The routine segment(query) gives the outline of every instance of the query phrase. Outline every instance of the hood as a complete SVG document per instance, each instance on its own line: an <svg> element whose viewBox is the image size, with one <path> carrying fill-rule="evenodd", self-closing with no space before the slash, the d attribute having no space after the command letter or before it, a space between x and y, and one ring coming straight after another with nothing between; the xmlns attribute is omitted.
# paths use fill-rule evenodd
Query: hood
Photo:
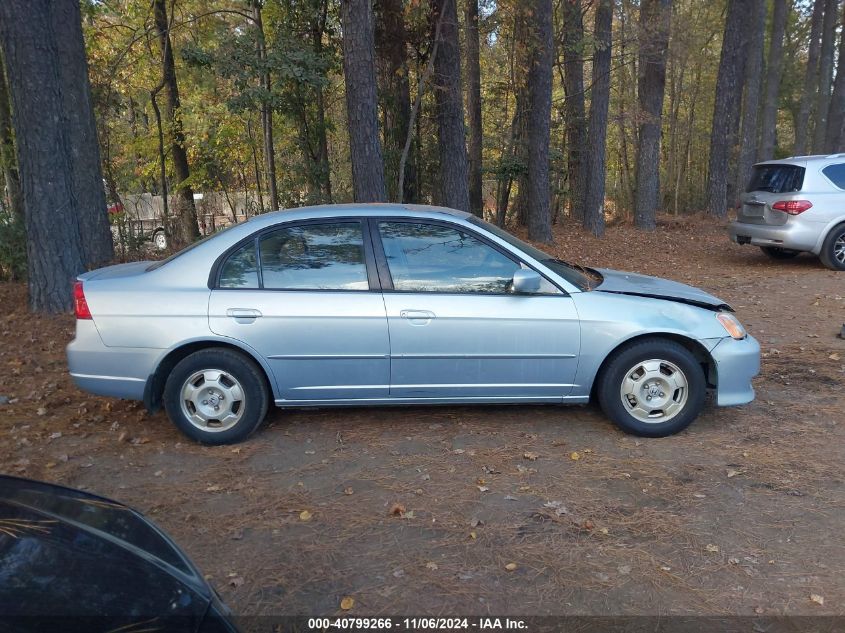
<svg viewBox="0 0 845 633"><path fill-rule="evenodd" d="M103 279L123 277L128 277L143 274L154 261L141 261L119 264L105 267L97 269L80 274L77 278L83 281L95 279Z"/></svg>
<svg viewBox="0 0 845 633"><path fill-rule="evenodd" d="M679 302L714 310L734 311L726 302L698 288L670 280L633 273L604 269L595 269L602 275L603 281L593 290L603 292L639 296Z"/></svg>
<svg viewBox="0 0 845 633"><path fill-rule="evenodd" d="M6 562L0 569L0 606L14 579L35 577L44 572L43 567L50 567L54 580L59 581L66 575L72 577L78 569L85 568L88 575L110 576L114 570L124 567L142 571L158 583L189 587L196 593L207 597L211 594L207 584L189 560L167 536L141 514L122 504L84 492L50 484L2 475L0 479L0 559Z"/></svg>

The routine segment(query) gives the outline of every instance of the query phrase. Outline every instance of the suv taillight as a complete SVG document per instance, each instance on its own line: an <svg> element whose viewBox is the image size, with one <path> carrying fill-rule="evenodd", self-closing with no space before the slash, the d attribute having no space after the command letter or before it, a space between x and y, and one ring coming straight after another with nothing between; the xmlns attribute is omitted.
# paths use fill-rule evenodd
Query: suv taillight
<svg viewBox="0 0 845 633"><path fill-rule="evenodd" d="M813 206L811 202L807 200L789 200L785 201L781 201L775 202L772 206L773 209L785 212L790 215L798 215L808 210Z"/></svg>
<svg viewBox="0 0 845 633"><path fill-rule="evenodd" d="M75 281L73 288L73 294L75 313L76 319L87 320L93 319L84 293L82 281Z"/></svg>

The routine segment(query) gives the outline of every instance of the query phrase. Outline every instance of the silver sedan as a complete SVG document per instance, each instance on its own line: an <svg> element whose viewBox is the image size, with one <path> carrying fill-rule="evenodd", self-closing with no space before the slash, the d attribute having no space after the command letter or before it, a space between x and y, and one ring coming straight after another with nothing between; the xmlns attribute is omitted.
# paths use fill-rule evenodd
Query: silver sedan
<svg viewBox="0 0 845 633"><path fill-rule="evenodd" d="M77 335L67 348L70 372L78 387L98 395L141 400L151 412L163 406L174 424L192 439L212 445L242 441L260 425L272 403L280 407L414 404L585 403L595 397L611 420L627 432L655 438L683 430L700 414L709 388L720 407L753 401L752 379L759 371L759 347L723 301L696 288L663 279L567 264L466 213L435 207L368 204L314 207L262 215L212 236L163 261L122 264L84 273L75 284Z"/></svg>

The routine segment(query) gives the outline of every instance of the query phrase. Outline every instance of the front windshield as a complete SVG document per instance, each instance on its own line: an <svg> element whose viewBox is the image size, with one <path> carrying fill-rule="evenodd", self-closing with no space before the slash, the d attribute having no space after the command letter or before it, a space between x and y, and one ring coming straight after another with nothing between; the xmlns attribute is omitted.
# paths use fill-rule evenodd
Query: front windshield
<svg viewBox="0 0 845 633"><path fill-rule="evenodd" d="M590 276L590 271L555 258L530 244L518 238L501 228L472 215L468 221L486 230L538 261L581 290L589 290L597 284Z"/></svg>

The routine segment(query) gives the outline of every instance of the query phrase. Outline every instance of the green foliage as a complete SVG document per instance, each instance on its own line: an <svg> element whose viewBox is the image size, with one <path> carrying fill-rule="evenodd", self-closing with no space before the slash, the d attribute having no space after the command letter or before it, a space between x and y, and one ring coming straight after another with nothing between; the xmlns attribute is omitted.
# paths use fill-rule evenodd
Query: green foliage
<svg viewBox="0 0 845 633"><path fill-rule="evenodd" d="M0 281L18 281L26 278L27 268L26 243L26 233L23 221L0 209Z"/></svg>

